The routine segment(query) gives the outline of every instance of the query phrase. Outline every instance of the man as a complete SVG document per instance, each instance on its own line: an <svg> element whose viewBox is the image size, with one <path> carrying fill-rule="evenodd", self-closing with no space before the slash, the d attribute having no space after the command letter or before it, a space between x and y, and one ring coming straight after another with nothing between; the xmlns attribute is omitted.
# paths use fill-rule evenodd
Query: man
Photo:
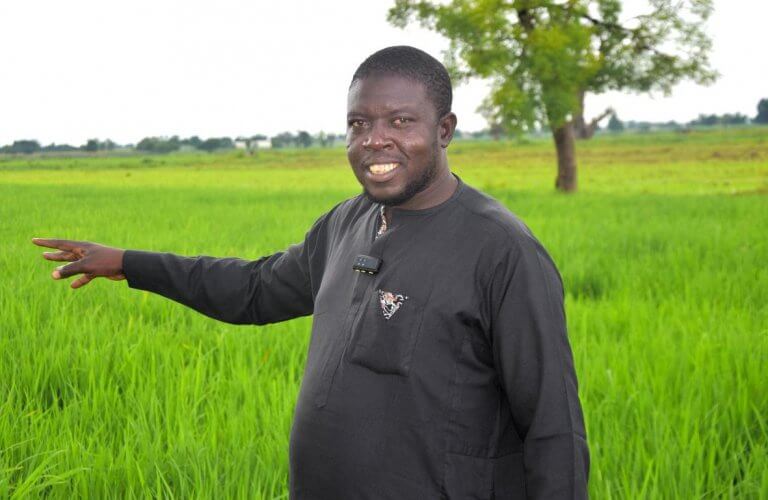
<svg viewBox="0 0 768 500"><path fill-rule="evenodd" d="M159 293L218 320L241 324L265 324L313 314L312 336L290 438L290 492L296 499L586 498L589 458L570 346L567 341L561 279L550 257L524 224L499 203L467 185L449 170L446 152L458 120L451 110L451 83L444 66L427 54L411 47L391 47L373 54L357 69L348 92L347 157L365 193L340 203L317 220L302 243L255 261L193 257L112 248L62 240L35 240L36 244L60 249L45 258L73 262L54 271L56 279L82 274L71 286L78 288L98 276L127 280L130 287Z"/></svg>

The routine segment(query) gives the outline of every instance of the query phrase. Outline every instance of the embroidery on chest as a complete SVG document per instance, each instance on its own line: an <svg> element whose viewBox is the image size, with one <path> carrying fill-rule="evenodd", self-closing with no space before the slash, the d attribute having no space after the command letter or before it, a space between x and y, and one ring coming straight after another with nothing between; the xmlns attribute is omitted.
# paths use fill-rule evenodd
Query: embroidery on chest
<svg viewBox="0 0 768 500"><path fill-rule="evenodd" d="M378 292L380 304L383 316L387 320L391 318L399 309L404 302L409 297L397 293L385 291L379 289Z"/></svg>

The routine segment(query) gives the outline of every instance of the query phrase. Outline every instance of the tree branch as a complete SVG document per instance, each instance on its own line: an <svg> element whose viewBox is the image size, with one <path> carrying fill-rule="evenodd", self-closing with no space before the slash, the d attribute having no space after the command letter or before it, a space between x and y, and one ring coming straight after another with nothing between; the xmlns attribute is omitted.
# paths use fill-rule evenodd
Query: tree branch
<svg viewBox="0 0 768 500"><path fill-rule="evenodd" d="M610 115L614 112L613 108L609 107L602 113L590 121L589 127L594 128L592 129L596 128L600 121L601 121L605 118Z"/></svg>
<svg viewBox="0 0 768 500"><path fill-rule="evenodd" d="M611 22L604 21L593 17L587 13L581 12L578 16L589 21L594 25L599 26L610 29L615 31L619 31L630 34L634 34L636 31L636 29L627 28L619 24Z"/></svg>

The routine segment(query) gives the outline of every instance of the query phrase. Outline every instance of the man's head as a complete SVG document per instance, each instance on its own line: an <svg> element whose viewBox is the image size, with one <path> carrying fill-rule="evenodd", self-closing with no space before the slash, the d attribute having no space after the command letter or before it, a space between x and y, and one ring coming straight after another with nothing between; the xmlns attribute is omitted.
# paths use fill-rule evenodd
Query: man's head
<svg viewBox="0 0 768 500"><path fill-rule="evenodd" d="M348 113L347 142L348 158L358 180L369 198L387 205L402 205L418 195L425 197L434 181L442 175L449 175L445 151L452 137L456 124L456 117L451 111L452 92L450 78L444 66L430 55L412 47L398 46L384 49L373 54L362 63L353 76L348 95Z"/></svg>

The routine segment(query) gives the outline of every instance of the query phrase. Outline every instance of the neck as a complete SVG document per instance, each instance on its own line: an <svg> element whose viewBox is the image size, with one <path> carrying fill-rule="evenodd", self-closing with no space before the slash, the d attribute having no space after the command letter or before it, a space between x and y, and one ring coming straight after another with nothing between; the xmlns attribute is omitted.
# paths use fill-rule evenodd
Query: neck
<svg viewBox="0 0 768 500"><path fill-rule="evenodd" d="M449 199L456 190L458 183L457 179L453 176L446 165L440 172L436 178L423 190L405 202L395 207L410 210L420 210L430 208L440 204Z"/></svg>

